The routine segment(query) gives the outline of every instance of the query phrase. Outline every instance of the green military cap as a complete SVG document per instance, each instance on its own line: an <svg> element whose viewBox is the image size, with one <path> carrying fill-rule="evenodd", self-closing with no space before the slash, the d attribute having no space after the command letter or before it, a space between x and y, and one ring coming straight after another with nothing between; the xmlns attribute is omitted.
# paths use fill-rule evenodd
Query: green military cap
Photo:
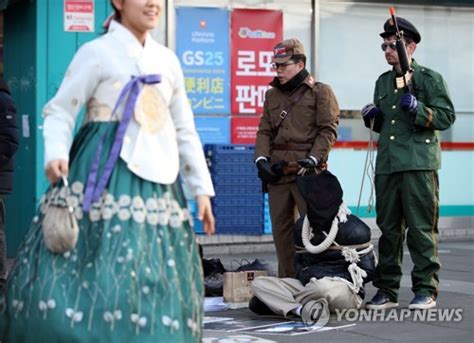
<svg viewBox="0 0 474 343"><path fill-rule="evenodd" d="M411 38L415 43L419 43L421 40L421 35L413 24L407 20L401 17L396 17L397 24L400 31L403 31L404 36ZM380 33L381 38L385 38L396 33L396 28L392 18L389 18L384 25L384 32Z"/></svg>
<svg viewBox="0 0 474 343"><path fill-rule="evenodd" d="M284 40L276 45L274 48L274 55L272 59L272 63L279 63L279 64L288 62L292 56L297 55L305 55L304 48L303 44L299 40L295 38Z"/></svg>

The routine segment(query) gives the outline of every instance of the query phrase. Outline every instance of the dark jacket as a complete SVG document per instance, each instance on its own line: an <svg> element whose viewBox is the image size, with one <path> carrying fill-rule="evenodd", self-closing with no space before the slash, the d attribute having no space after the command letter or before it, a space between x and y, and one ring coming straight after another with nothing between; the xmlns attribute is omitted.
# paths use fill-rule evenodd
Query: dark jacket
<svg viewBox="0 0 474 343"><path fill-rule="evenodd" d="M14 162L13 157L19 145L19 134L17 126L16 108L6 83L4 80L0 79L0 194L6 194L12 192L13 178L13 172Z"/></svg>
<svg viewBox="0 0 474 343"><path fill-rule="evenodd" d="M295 247L297 252L295 256L295 269L298 280L304 285L308 283L312 277L319 279L325 277L339 277L352 282L352 278L348 270L349 264L342 255L340 249L329 249L319 254L313 254L306 251L303 244L301 235L302 229L302 218L295 225ZM349 215L347 222L339 224L339 230L335 240L339 245L344 246L361 247L356 249L360 251L370 244L371 235L370 228L361 220L357 216ZM360 256L360 261L357 263L358 267L365 271L367 275L364 279L364 284L372 281L375 271L376 265L374 252L372 251ZM313 229L312 234L311 243L315 245L319 244L324 240L325 236L318 230ZM361 287L359 294L363 300L365 295L365 291ZM329 228L324 231L329 232Z"/></svg>
<svg viewBox="0 0 474 343"><path fill-rule="evenodd" d="M327 161L329 152L337 140L337 128L339 121L339 107L335 96L330 86L322 83L316 82L310 74L292 93L285 92L276 87L271 88L266 92L263 115L260 122L256 140L254 158L265 156L274 162L282 160L289 162L297 161L310 155L315 157L320 161ZM287 107L290 96L304 87L303 95L291 110L289 114L277 131L276 127L281 121L280 114ZM288 151L272 149L272 144L308 144L313 147L307 151ZM278 183L292 182L296 178L293 174L281 178Z"/></svg>

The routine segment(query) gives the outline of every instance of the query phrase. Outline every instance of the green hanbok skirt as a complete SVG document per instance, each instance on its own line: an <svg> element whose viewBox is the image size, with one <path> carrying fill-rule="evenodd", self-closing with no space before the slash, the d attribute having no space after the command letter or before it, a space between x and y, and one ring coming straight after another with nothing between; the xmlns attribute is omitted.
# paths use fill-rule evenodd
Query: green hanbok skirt
<svg viewBox="0 0 474 343"><path fill-rule="evenodd" d="M44 195L28 232L21 246L7 282L6 309L0 316L0 341L13 343L30 342L199 342L201 338L203 286L202 269L192 229L192 220L179 182L169 185L158 184L141 179L130 171L123 160L118 159L105 192L87 214L82 211L82 200L88 174L101 136L105 135L104 151L109 151L117 123L104 122L87 123L76 135L70 156L69 191L59 184ZM55 254L46 249L42 234L42 219L48 207L48 202L63 201L74 205L80 229L78 243L74 249L63 254ZM105 164L106 154L102 154L101 167ZM162 164L166 169L166 161L155 161Z"/></svg>

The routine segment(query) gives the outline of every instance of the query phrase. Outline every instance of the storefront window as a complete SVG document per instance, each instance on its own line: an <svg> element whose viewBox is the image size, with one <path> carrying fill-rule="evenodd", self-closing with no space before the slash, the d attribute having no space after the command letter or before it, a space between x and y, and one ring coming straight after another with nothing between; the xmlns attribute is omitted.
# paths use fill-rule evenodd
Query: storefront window
<svg viewBox="0 0 474 343"><path fill-rule="evenodd" d="M283 0L264 1L258 0L242 0L238 1L226 0L207 0L198 2L191 0L174 0L174 6L181 6L218 7L231 9L236 8L283 10L283 34L284 38L290 38L294 37L301 40L305 47L308 63L308 69L311 73L312 49L311 25L312 21L312 0L297 0L293 1Z"/></svg>
<svg viewBox="0 0 474 343"><path fill-rule="evenodd" d="M321 81L329 83L334 89L345 117L357 116L357 120L344 118L341 122L341 132L346 133L344 140L367 140L367 130L360 125L360 109L367 103L372 101L374 85L378 76L389 68L380 49L380 38L378 34L382 31L384 21L389 17L388 4L349 2L338 2L326 0L320 0L320 39L318 55L319 61L319 74ZM403 5L397 5L397 14L410 20L416 25L422 36L422 40L417 47L414 57L419 63L441 73L447 82L456 111L457 119L453 127L441 134L444 141L468 142L473 140L474 115L474 98L471 93L474 88L474 36L473 7L454 7Z"/></svg>
<svg viewBox="0 0 474 343"><path fill-rule="evenodd" d="M322 82L329 84L334 89L340 105L342 118L338 138L345 141L366 141L368 136L367 129L361 124L360 109L367 103L372 101L375 82L379 75L389 69L380 48L381 39L378 34L382 31L383 24L389 15L388 9L391 3L384 1L378 1L294 0L204 0L197 3L192 0L173 0L171 7L184 6L215 7L227 8L274 9L283 11L284 31L284 38L297 37L304 43L308 58L308 69ZM454 6L434 6L432 1L419 0L411 2L398 2L396 8L397 14L412 21L422 34L422 41L417 47L414 57L421 64L441 73L447 82L456 111L457 118L453 127L441 133L443 141L466 142L473 141L474 131L474 98L471 93L474 88L474 26L474 7L465 5L463 1L452 2ZM173 40L176 32L173 20L168 21L169 37ZM174 41L166 41L170 47L176 46ZM315 6L315 22L313 22L313 2ZM174 16L174 10L169 13Z"/></svg>
<svg viewBox="0 0 474 343"><path fill-rule="evenodd" d="M168 2L164 0L164 5L160 16L159 23L158 27L157 27L151 32L151 36L158 42L165 45L167 44L167 36L166 38L167 30L166 30L168 23L167 11L168 9Z"/></svg>

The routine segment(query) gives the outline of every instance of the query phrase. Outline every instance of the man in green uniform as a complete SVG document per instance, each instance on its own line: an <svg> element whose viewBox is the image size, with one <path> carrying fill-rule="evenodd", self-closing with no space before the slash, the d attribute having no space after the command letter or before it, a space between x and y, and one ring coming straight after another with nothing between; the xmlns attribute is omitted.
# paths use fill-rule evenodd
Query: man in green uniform
<svg viewBox="0 0 474 343"><path fill-rule="evenodd" d="M438 215L439 188L437 171L440 167L441 153L438 131L448 129L455 120L454 108L449 96L446 84L440 74L418 64L412 57L421 38L420 34L413 24L403 18L397 17L398 28L404 33L404 41L411 68L403 78L395 42L396 29L392 19L387 20L380 35L383 39L382 49L388 64L394 68L382 74L376 82L373 104L366 105L361 111L366 126L379 133L375 180L377 223L382 232L379 244L379 262L373 283L378 289L376 295L365 306L370 309L378 309L396 307L402 271L403 243L406 232L408 248L414 264L412 272L412 290L415 296L409 305L409 309L428 309L436 306L438 290L440 264L437 253Z"/></svg>
<svg viewBox="0 0 474 343"><path fill-rule="evenodd" d="M260 121L255 148L255 160L259 173L259 177L268 184L269 206L273 234L278 262L278 277L295 277L294 262L295 253L294 238L295 217L294 210L296 205L301 216L306 215L306 203L298 191L295 180L296 169L291 172L282 172L282 166L289 162L296 162L310 172L314 172L316 168L321 168L327 161L329 152L336 141L339 110L336 98L330 86L316 81L306 69L306 58L303 45L297 38L284 40L275 46L273 60L276 76L270 84L272 88L265 93L264 111Z"/></svg>

